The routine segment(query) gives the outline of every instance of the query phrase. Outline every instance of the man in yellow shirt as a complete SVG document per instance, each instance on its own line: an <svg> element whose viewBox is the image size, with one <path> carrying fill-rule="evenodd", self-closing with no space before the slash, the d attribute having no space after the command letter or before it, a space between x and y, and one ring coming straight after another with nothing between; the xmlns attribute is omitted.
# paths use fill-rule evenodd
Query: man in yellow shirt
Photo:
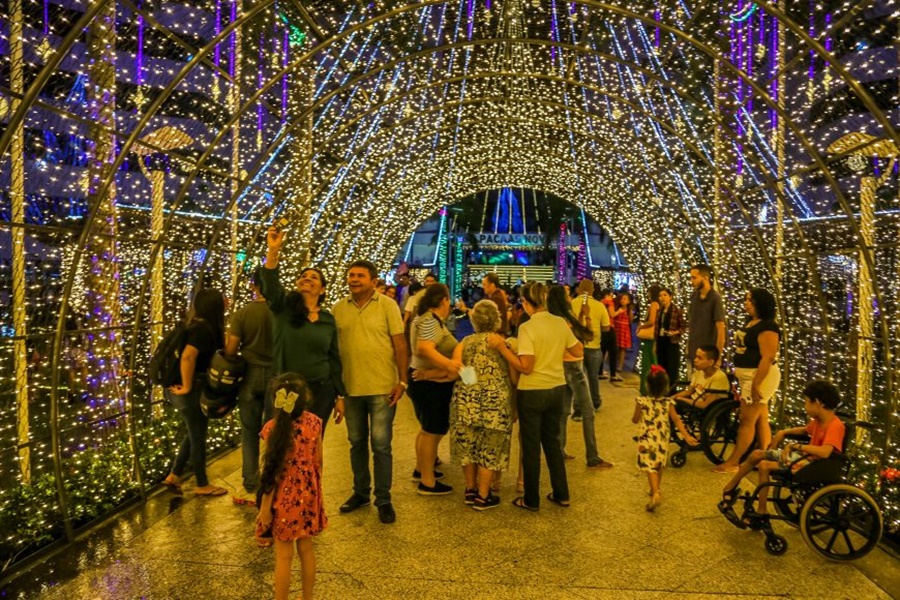
<svg viewBox="0 0 900 600"><path fill-rule="evenodd" d="M592 297L595 284L590 280L584 279L579 282L577 289L577 295L572 302L572 311L582 324L591 329L593 337L584 343L584 367L589 386L592 401L595 411L601 407L601 399L599 385L599 375L602 359L601 346L601 332L610 330L611 324L609 314L604 305ZM572 418L578 417L577 413Z"/></svg>

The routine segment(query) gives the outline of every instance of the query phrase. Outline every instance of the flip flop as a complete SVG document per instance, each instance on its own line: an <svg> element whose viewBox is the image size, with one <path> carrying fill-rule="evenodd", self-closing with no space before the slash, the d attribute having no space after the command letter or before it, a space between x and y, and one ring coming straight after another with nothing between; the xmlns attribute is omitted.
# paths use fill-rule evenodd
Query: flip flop
<svg viewBox="0 0 900 600"><path fill-rule="evenodd" d="M524 501L524 497L520 497L515 498L512 502L513 506L533 512L536 512L540 509L526 505Z"/></svg>
<svg viewBox="0 0 900 600"><path fill-rule="evenodd" d="M180 484L176 483L167 480L163 480L163 484L167 489L171 493L177 496L183 496L183 490Z"/></svg>
<svg viewBox="0 0 900 600"><path fill-rule="evenodd" d="M552 492L545 497L550 501L564 508L569 508L572 504L568 501L562 501L556 500Z"/></svg>
<svg viewBox="0 0 900 600"><path fill-rule="evenodd" d="M195 492L195 496L214 497L220 496L224 495L228 493L226 489L216 486L207 492Z"/></svg>

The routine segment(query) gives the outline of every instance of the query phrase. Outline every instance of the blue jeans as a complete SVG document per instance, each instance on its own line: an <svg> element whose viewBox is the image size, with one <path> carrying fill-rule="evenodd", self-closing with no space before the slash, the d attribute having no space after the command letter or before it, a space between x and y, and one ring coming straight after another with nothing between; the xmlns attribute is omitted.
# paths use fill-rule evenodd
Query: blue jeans
<svg viewBox="0 0 900 600"><path fill-rule="evenodd" d="M518 409L520 422L521 450L524 475L524 501L527 506L537 508L540 504L540 478L541 468L540 461L541 447L543 449L550 475L552 489L555 500L564 502L570 500L564 459L559 437L559 433L565 386L561 386L544 390L518 390Z"/></svg>
<svg viewBox="0 0 900 600"><path fill-rule="evenodd" d="M189 459L192 465L197 487L206 487L209 483L206 471L206 448L208 424L208 418L202 413L199 402L206 375L196 377L191 390L187 395L177 395L165 389L164 395L173 407L178 409L185 424L187 432L171 465L170 471L179 478L184 474Z"/></svg>
<svg viewBox="0 0 900 600"><path fill-rule="evenodd" d="M600 348L593 349L585 347L583 363L584 369L586 375L593 407L598 410L601 406L602 402L599 385L599 374L602 368L602 352Z"/></svg>
<svg viewBox="0 0 900 600"><path fill-rule="evenodd" d="M375 485L374 489L376 506L391 503L392 465L392 426L396 410L396 405L391 408L389 395L376 395L372 396L350 396L345 399L345 416L350 446L350 457L354 480L354 494L369 499L372 480L369 469L369 440L370 436L373 457Z"/></svg>
<svg viewBox="0 0 900 600"><path fill-rule="evenodd" d="M248 365L246 374L238 394L238 402L239 412L242 428L242 477L244 489L248 492L255 492L259 482L259 466L260 432L264 423L272 418L273 408L273 400L266 398L267 387L272 376L272 367Z"/></svg>
<svg viewBox="0 0 900 600"><path fill-rule="evenodd" d="M560 441L562 449L565 450L568 418L574 400L575 412L582 414L582 425L586 454L587 465L599 464L600 460L597 448L594 423L594 412L592 408L587 377L585 372L587 365L582 361L564 362L564 369L567 385L565 391L565 398L560 423Z"/></svg>

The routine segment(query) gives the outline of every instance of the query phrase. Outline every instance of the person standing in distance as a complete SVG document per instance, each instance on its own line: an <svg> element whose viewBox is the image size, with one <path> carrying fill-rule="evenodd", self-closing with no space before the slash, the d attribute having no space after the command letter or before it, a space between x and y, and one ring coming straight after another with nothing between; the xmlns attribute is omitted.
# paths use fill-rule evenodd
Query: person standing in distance
<svg viewBox="0 0 900 600"><path fill-rule="evenodd" d="M354 483L353 493L340 508L341 513L348 513L369 504L372 479L369 469L369 441L370 435L373 456L375 501L381 523L394 523L396 516L391 500L392 468L392 428L397 404L407 387L408 356L403 320L397 303L377 293L375 286L377 271L374 264L364 259L351 262L346 272L350 295L335 304L332 311L336 320L344 381L348 395L345 402L345 413Z"/></svg>
<svg viewBox="0 0 900 600"><path fill-rule="evenodd" d="M483 277L482 282L483 298L493 301L497 306L501 320L500 328L499 332L504 335L509 334L509 304L505 292L501 289L499 275L495 272L489 272ZM471 316L471 309L467 307L465 303L462 299L457 299L456 308Z"/></svg>
<svg viewBox="0 0 900 600"><path fill-rule="evenodd" d="M718 349L720 358L714 366L721 367L721 358L724 354L725 334L726 330L724 305L720 295L713 289L710 280L711 272L709 266L704 264L698 264L691 268L690 273L691 284L694 290L690 301L688 319L688 357L694 358L697 348L713 345ZM693 370L689 367L689 374Z"/></svg>

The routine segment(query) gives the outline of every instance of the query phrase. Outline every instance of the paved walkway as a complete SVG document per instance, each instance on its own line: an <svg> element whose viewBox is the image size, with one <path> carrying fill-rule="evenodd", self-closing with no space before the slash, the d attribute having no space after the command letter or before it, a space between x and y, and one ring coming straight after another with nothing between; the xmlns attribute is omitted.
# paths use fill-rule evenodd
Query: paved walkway
<svg viewBox="0 0 900 600"><path fill-rule="evenodd" d="M632 378L617 388L603 381L604 406L599 414L600 452L617 466L611 472L591 472L584 468L580 424L570 422L568 451L580 458L567 464L573 505L568 511L545 501L537 514L512 508L516 475L505 474L500 508L480 513L462 505L462 473L448 465L446 480L460 492L446 497L418 497L408 476L414 465L413 439L417 428L409 401L403 402L395 424L394 502L399 520L392 526L381 525L373 507L342 516L337 509L352 488L344 426L329 425L325 443L324 487L331 527L315 541L318 566L317 597L342 599L367 598L521 598L600 599L712 597L847 598L859 599L900 597L900 566L879 549L854 565L827 562L807 548L796 529L777 523L791 547L783 557L772 557L764 551L762 534L737 530L721 517L715 507L723 481L700 454L691 454L684 469L668 469L664 479L664 502L654 515L644 511L646 480L635 471L631 418L636 381ZM175 499L163 492L85 540L79 547L54 557L22 577L0 597L72 600L117 599L254 599L271 597L273 551L255 548L251 536L255 510L233 505L228 497ZM233 452L210 468L216 483L233 487L239 482L240 452ZM299 573L295 573L293 592L300 594ZM446 459L450 455L444 441L440 453ZM550 491L545 471L541 488Z"/></svg>

